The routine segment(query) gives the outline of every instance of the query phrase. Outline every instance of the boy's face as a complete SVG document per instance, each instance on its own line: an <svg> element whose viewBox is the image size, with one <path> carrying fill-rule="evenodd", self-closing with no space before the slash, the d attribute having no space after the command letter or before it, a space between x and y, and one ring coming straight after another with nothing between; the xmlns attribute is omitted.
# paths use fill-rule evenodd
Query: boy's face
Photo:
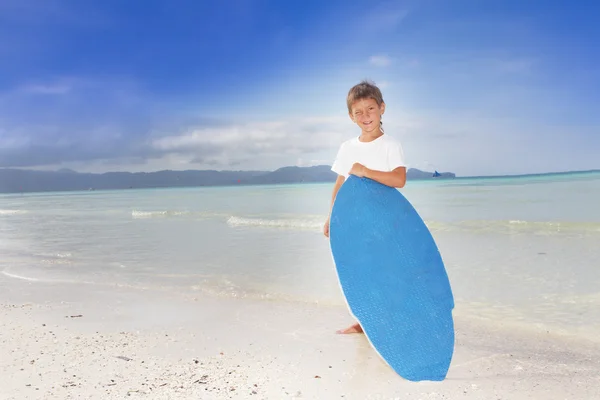
<svg viewBox="0 0 600 400"><path fill-rule="evenodd" d="M385 109L385 104L378 105L374 99L369 98L367 99L360 99L354 102L351 107L350 118L361 128L363 133L374 133L379 132L381 117L384 113Z"/></svg>

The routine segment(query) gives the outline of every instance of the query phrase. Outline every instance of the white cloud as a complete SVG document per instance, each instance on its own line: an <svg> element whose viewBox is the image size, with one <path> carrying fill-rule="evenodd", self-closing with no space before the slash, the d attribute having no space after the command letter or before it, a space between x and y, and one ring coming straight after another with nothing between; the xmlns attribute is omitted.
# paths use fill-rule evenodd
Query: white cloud
<svg viewBox="0 0 600 400"><path fill-rule="evenodd" d="M279 166L294 165L301 159L304 164L309 160L322 160L324 155L331 163L338 147L343 141L352 135L352 124L349 119L341 117L310 117L308 118L292 118L261 122L250 122L218 127L192 127L180 133L170 134L150 140L149 145L156 151L168 154L177 154L196 164L203 165L218 165L224 168L234 165L252 165L262 168L279 163Z"/></svg>
<svg viewBox="0 0 600 400"><path fill-rule="evenodd" d="M374 55L369 58L369 63L372 65L379 67L386 67L390 65L391 63L391 59L389 56L385 55Z"/></svg>
<svg viewBox="0 0 600 400"><path fill-rule="evenodd" d="M64 84L31 84L23 86L20 90L23 92L33 94L49 94L47 95L56 94L66 94L71 90L71 86Z"/></svg>
<svg viewBox="0 0 600 400"><path fill-rule="evenodd" d="M403 145L408 166L428 170L451 171L461 176L537 172L556 170L598 168L595 151L600 145L600 137L597 126L579 127L576 132L589 138L584 146L572 138L573 127L554 127L518 119L485 117L467 113L391 111L384 118L385 133L400 139ZM305 166L331 164L341 143L360 133L345 115L336 117L285 118L263 122L251 121L227 125L196 126L166 134L153 134L139 153L133 153L127 150L119 152L117 148L71 160L65 154L55 159L64 161L60 164L54 164L54 168L69 167L79 171L103 172L112 170L151 171L166 169L226 169L271 170L290 165ZM545 139L539 142L539 131L545 132Z"/></svg>

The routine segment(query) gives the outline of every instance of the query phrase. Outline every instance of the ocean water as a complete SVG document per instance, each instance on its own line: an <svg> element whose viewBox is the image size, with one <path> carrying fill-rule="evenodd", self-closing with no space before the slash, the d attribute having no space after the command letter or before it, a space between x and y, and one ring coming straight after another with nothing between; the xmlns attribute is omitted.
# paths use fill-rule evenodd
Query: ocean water
<svg viewBox="0 0 600 400"><path fill-rule="evenodd" d="M64 282L99 288L116 286L159 291L190 297L205 295L317 304L321 307L345 307L327 240L322 233L331 195L332 184L287 185L14 194L0 196L0 278L6 285L15 280L27 281L34 285ZM456 299L455 315L502 324L551 330L594 339L600 325L600 172L530 177L482 178L429 181L411 181L401 190L419 212L431 230L444 259Z"/></svg>

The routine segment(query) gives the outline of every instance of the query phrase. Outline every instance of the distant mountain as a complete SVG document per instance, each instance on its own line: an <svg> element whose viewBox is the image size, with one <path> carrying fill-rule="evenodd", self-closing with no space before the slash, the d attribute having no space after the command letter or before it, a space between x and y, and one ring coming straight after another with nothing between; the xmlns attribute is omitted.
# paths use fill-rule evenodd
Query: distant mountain
<svg viewBox="0 0 600 400"><path fill-rule="evenodd" d="M218 186L242 184L246 185L267 184L333 182L336 178L336 174L330 170L330 166L323 165L310 167L286 167L273 171L232 171L198 170L173 171L167 170L148 173L113 172L100 174L80 173L67 169L63 169L56 171L41 171L14 169L0 169L0 193L94 190L144 188ZM443 173L438 178L433 178L433 173L410 168L407 172L407 179L433 179L454 178L456 174L450 173Z"/></svg>
<svg viewBox="0 0 600 400"><path fill-rule="evenodd" d="M288 167L284 167L272 172L251 178L247 183L254 184L272 184L289 183L314 182L334 182L336 178L336 174L332 172L330 166L323 166L301 167L292 166Z"/></svg>
<svg viewBox="0 0 600 400"><path fill-rule="evenodd" d="M64 173L77 173L77 172L71 169L67 168L62 168L58 170L55 172Z"/></svg>

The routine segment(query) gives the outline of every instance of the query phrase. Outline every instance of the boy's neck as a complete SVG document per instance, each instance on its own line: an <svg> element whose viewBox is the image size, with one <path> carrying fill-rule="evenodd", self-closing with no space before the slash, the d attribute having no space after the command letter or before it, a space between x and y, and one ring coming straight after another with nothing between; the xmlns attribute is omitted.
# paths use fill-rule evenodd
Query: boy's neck
<svg viewBox="0 0 600 400"><path fill-rule="evenodd" d="M369 133L361 132L361 134L359 138L359 141L364 142L369 142L373 141L377 139L383 135L383 132L379 129L375 132Z"/></svg>

